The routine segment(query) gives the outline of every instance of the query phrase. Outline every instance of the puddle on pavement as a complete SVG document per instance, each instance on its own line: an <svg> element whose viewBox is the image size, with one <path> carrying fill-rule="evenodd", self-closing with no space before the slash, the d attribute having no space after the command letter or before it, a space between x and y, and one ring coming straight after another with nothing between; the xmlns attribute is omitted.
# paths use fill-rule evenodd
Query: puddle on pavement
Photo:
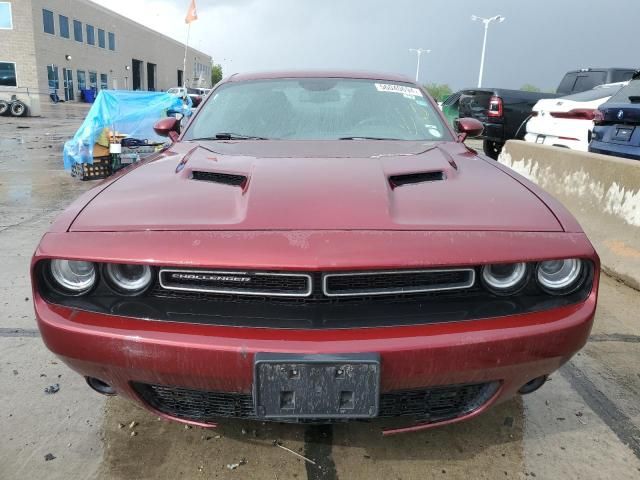
<svg viewBox="0 0 640 480"><path fill-rule="evenodd" d="M273 441L277 440L297 452L304 454L304 426L253 422L229 422L216 429L186 428L180 424L161 420L127 400L115 397L108 400L103 429L105 453L99 479L147 479L180 477L189 478L221 478L234 476L245 479L261 478L302 479L307 478L304 462L290 454L273 446ZM469 466L473 464L474 478L519 478L524 470L522 439L523 435L523 410L521 398L516 398L494 408L474 420L441 428L383 438L375 424L357 423L334 425L332 455L339 478L358 479L385 478L420 479L447 474L447 478L469 479ZM226 464L239 463L243 458L248 462L231 473ZM139 422L132 430L128 427L132 421Z"/></svg>

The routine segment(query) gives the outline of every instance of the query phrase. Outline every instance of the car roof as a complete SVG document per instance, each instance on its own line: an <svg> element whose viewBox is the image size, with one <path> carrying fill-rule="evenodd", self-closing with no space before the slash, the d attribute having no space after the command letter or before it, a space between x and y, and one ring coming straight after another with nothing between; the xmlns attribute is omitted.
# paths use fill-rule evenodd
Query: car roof
<svg viewBox="0 0 640 480"><path fill-rule="evenodd" d="M231 82L291 78L342 78L363 79L389 81L415 83L406 76L386 73L345 71L309 70L307 71L281 71L248 73L239 73L231 75L227 80Z"/></svg>
<svg viewBox="0 0 640 480"><path fill-rule="evenodd" d="M634 71L638 69L629 67L590 67L586 68L571 70L565 73L586 73L591 72L612 71L616 71L620 70L629 71Z"/></svg>

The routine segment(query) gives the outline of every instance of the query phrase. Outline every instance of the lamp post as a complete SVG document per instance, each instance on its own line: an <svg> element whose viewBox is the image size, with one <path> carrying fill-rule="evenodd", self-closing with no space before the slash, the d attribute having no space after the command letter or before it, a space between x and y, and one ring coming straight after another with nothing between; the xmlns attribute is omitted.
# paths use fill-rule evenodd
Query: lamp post
<svg viewBox="0 0 640 480"><path fill-rule="evenodd" d="M420 68L421 54L426 53L428 54L432 51L429 49L425 49L419 48L417 49L411 48L410 47L409 52L413 52L417 53L417 61L416 76L415 80L417 84L419 79Z"/></svg>
<svg viewBox="0 0 640 480"><path fill-rule="evenodd" d="M474 15L471 16L472 21L482 21L484 25L484 37L482 51L478 84L478 88L481 88L483 76L485 57L487 40L488 28L490 24L495 21L501 23L505 20L504 16L499 15L489 18L485 18Z"/></svg>

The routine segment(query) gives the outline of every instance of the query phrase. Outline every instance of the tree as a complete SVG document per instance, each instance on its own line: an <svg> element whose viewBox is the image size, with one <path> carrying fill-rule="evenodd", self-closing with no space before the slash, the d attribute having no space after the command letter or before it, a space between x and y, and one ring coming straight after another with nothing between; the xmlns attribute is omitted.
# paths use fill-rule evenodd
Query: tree
<svg viewBox="0 0 640 480"><path fill-rule="evenodd" d="M448 84L444 84L431 83L423 86L433 98L437 101L443 101L447 97L453 93L452 89L450 88Z"/></svg>
<svg viewBox="0 0 640 480"><path fill-rule="evenodd" d="M529 92L541 92L540 88L536 87L535 85L529 84L524 84L521 88L521 90Z"/></svg>
<svg viewBox="0 0 640 480"><path fill-rule="evenodd" d="M212 64L211 75L211 80L212 86L214 86L219 82L222 80L223 76L222 66L219 64L214 64L216 63Z"/></svg>

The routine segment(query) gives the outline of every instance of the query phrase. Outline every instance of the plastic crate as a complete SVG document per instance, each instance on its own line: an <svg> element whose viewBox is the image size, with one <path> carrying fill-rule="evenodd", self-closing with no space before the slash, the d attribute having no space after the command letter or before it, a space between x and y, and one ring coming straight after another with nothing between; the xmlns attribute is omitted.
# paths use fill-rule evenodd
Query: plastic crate
<svg viewBox="0 0 640 480"><path fill-rule="evenodd" d="M94 163L92 164L80 163L82 164L75 163L72 167L71 174L72 176L84 181L102 179L106 178L113 173L109 158L105 160L94 159Z"/></svg>

